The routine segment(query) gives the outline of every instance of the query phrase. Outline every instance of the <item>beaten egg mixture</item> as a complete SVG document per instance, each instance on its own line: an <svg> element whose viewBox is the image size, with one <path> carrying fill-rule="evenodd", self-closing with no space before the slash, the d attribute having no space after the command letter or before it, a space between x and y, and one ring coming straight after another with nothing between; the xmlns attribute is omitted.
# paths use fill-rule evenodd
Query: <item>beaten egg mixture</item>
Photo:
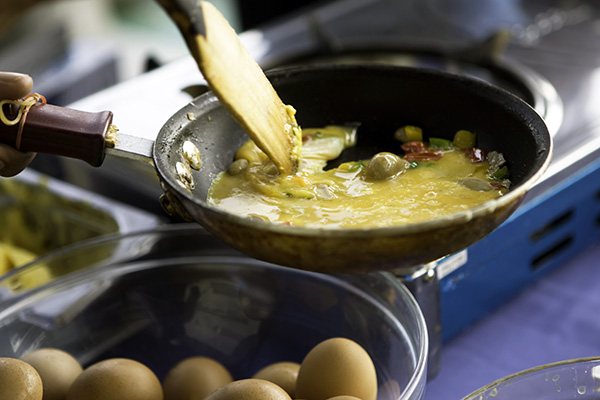
<svg viewBox="0 0 600 400"><path fill-rule="evenodd" d="M303 129L302 155L297 173L292 175L279 174L276 167L252 141L246 142L237 152L235 162L214 181L208 195L209 204L231 213L288 225L327 228L373 228L424 222L473 208L502 195L508 190L509 183L502 155L496 152L488 153L474 147L474 135L466 131L459 131L453 141L431 138L424 143L420 129L406 126L395 133L403 143L398 152L401 156L391 153L377 153L372 159L345 163L335 168L326 169L327 162L338 157L344 149L354 145L356 140L356 127L328 126L323 128Z"/></svg>

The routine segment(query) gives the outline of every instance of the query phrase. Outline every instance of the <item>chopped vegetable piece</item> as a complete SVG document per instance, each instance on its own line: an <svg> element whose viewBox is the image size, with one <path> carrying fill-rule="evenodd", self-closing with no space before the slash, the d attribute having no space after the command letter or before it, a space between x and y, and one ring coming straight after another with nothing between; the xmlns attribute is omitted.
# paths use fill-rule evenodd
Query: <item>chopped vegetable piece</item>
<svg viewBox="0 0 600 400"><path fill-rule="evenodd" d="M417 153L426 152L428 151L424 143L419 141L414 141L416 142L409 142L402 145L401 148L407 153Z"/></svg>
<svg viewBox="0 0 600 400"><path fill-rule="evenodd" d="M227 168L227 172L231 175L236 175L241 173L248 167L249 163L247 159L241 158L235 161Z"/></svg>
<svg viewBox="0 0 600 400"><path fill-rule="evenodd" d="M446 150L451 150L452 148L452 142L449 140L441 138L431 137L429 140L430 146L437 149Z"/></svg>
<svg viewBox="0 0 600 400"><path fill-rule="evenodd" d="M476 134L466 130L460 130L456 132L453 141L453 145L458 148L466 150L475 147L476 141Z"/></svg>
<svg viewBox="0 0 600 400"><path fill-rule="evenodd" d="M460 180L459 181L460 184L469 189L476 191L489 191L495 188L491 184L481 179L471 177L467 177Z"/></svg>
<svg viewBox="0 0 600 400"><path fill-rule="evenodd" d="M365 169L365 173L368 178L375 179L384 179L392 177L406 170L409 162L392 153L386 152L382 152L376 154L369 162Z"/></svg>
<svg viewBox="0 0 600 400"><path fill-rule="evenodd" d="M472 162L475 163L482 162L486 160L487 156L486 152L484 150L477 148L470 148L465 152Z"/></svg>
<svg viewBox="0 0 600 400"><path fill-rule="evenodd" d="M490 178L496 180L501 180L505 179L508 175L508 169L505 165L494 172L490 175Z"/></svg>
<svg viewBox="0 0 600 400"><path fill-rule="evenodd" d="M487 159L489 162L489 169L491 175L493 173L506 163L506 161L502 153L500 153L496 151L490 151L487 155Z"/></svg>
<svg viewBox="0 0 600 400"><path fill-rule="evenodd" d="M350 165L347 170L351 172L353 172L357 171L361 169L365 166L363 162L361 161L357 162L355 162Z"/></svg>
<svg viewBox="0 0 600 400"><path fill-rule="evenodd" d="M504 189L509 189L510 187L510 182L508 179L504 179L500 181L491 181L490 184L494 189L499 189L497 190Z"/></svg>
<svg viewBox="0 0 600 400"><path fill-rule="evenodd" d="M400 141L404 143L416 141L416 142L420 142L423 140L422 129L415 126L408 125L395 130L395 139Z"/></svg>

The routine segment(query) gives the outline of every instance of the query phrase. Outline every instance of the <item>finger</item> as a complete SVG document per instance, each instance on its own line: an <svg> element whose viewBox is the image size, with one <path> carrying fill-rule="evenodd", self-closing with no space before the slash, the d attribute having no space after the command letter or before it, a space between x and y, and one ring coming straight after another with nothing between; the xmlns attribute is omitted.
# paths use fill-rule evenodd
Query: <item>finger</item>
<svg viewBox="0 0 600 400"><path fill-rule="evenodd" d="M0 72L0 99L11 99L11 100L23 98L30 93L33 87L33 80L29 75L11 72Z"/></svg>
<svg viewBox="0 0 600 400"><path fill-rule="evenodd" d="M25 169L31 162L35 156L35 153L24 153L8 145L0 144L0 176L7 177L15 176Z"/></svg>

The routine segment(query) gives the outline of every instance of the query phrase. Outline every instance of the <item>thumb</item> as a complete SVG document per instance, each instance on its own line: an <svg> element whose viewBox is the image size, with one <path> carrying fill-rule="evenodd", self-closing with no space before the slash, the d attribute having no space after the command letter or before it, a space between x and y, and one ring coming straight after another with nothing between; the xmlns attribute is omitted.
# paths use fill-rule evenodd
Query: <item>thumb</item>
<svg viewBox="0 0 600 400"><path fill-rule="evenodd" d="M28 75L20 73L8 72L0 72L0 99L8 99L12 100L19 99L30 93L33 87L33 79Z"/></svg>

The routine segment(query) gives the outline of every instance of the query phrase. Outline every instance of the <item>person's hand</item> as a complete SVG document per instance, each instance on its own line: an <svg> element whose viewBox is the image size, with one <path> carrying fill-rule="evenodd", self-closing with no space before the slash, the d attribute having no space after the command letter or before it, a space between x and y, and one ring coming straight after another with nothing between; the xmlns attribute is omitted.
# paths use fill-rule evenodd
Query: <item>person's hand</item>
<svg viewBox="0 0 600 400"><path fill-rule="evenodd" d="M5 99L16 100L25 97L32 89L33 85L33 81L30 76L23 74L8 72L0 72L0 99ZM8 177L16 175L28 166L35 156L35 153L24 153L8 145L0 144L0 176Z"/></svg>

